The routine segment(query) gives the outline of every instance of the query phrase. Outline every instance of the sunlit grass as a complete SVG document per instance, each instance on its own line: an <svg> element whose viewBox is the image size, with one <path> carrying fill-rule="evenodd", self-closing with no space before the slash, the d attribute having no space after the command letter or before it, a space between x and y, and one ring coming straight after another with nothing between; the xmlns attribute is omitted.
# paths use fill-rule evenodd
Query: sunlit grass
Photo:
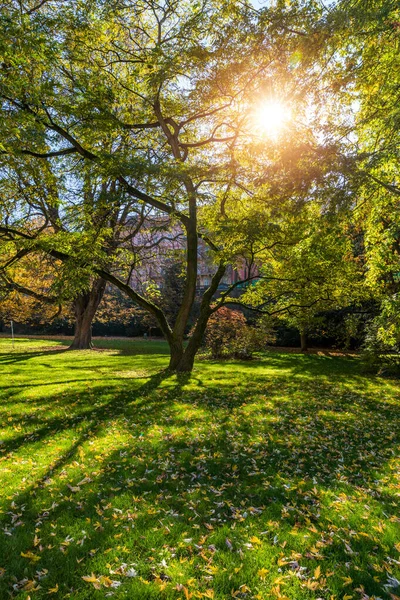
<svg viewBox="0 0 400 600"><path fill-rule="evenodd" d="M1 468L0 598L106 598L276 598L281 600L390 598L400 591L384 587L391 576L399 578L400 542L400 494L398 437L400 418L398 381L363 377L356 359L271 353L251 362L197 362L193 375L179 377L164 372L169 356L163 342L102 341L100 351L65 352L66 342L17 339L14 350L5 339L0 341Z"/></svg>

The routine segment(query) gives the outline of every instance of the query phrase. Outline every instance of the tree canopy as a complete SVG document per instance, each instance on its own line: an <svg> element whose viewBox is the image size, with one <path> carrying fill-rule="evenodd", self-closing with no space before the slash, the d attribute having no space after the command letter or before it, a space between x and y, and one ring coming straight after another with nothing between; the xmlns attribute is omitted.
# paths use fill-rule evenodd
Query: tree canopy
<svg viewBox="0 0 400 600"><path fill-rule="evenodd" d="M90 323L99 301L99 293L87 300L89 287L113 284L156 319L171 348L171 369L190 370L210 315L229 300L240 279L215 300L215 294L229 264L236 268L244 261L260 270L261 280L270 282L267 292L261 283L256 288L268 294L271 314L287 311L295 304L304 315L326 297L324 306L345 296L339 282L349 281L352 250L345 237L335 237L344 215L362 228L370 285L378 286L377 268L393 278L398 252L398 199L396 150L398 109L395 78L389 76L398 61L398 20L394 2L373 2L364 14L361 3L325 5L316 1L277 2L257 10L251 3L235 0L216 2L212 0L115 2L9 2L0 15L1 179L1 224L4 274L12 261L35 252L61 262L60 281L83 306L77 311ZM137 243L143 229L157 240L161 219L168 236L182 235L186 253L181 301L171 320L149 285L139 290L132 284L132 274L144 260ZM197 286L199 243L206 245L215 273L201 300L199 316L186 348L182 342L194 307ZM276 282L293 281L290 293ZM390 227L382 215L388 208ZM305 271L311 276L303 287Z"/></svg>

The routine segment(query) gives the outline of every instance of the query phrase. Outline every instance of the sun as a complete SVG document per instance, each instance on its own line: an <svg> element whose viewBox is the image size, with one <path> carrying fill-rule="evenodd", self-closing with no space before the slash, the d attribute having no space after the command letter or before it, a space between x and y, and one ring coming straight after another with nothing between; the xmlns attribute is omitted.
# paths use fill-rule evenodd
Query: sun
<svg viewBox="0 0 400 600"><path fill-rule="evenodd" d="M253 115L253 127L259 135L266 136L272 138L277 138L282 132L290 119L290 110L285 104L277 100L270 100L260 103L255 109Z"/></svg>

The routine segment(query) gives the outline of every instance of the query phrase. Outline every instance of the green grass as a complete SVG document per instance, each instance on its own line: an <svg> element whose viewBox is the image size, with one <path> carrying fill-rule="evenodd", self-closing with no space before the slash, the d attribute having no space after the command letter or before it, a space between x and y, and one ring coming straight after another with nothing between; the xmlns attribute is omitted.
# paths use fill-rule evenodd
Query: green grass
<svg viewBox="0 0 400 600"><path fill-rule="evenodd" d="M391 599L384 587L390 576L400 578L400 502L398 437L400 421L399 382L362 375L357 359L270 352L253 362L197 362L193 375L178 377L163 372L169 357L164 343L105 340L100 351L66 352L61 341L17 339L14 351L9 340L0 339L0 401L2 430L0 434L0 598L143 599L233 598L242 599Z"/></svg>

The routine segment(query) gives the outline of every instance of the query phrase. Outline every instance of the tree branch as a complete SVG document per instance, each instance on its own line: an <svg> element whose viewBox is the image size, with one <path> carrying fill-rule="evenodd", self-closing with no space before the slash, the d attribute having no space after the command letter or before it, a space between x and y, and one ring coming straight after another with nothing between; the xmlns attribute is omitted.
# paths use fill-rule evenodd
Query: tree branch
<svg viewBox="0 0 400 600"><path fill-rule="evenodd" d="M319 298L308 304L304 305L293 303L279 309L272 311L267 311L266 309L252 306L239 301L240 300L229 300L223 304L231 304L236 305L261 314L265 314L269 316L273 316L280 313L285 312L290 312L290 309L294 308L298 308L302 309L306 308L310 308L322 300L328 300L325 298ZM213 313L217 309L213 309ZM272 298L271 302L274 300Z"/></svg>
<svg viewBox="0 0 400 600"><path fill-rule="evenodd" d="M3 274L0 274L0 279L2 280L4 287L10 291L17 291L22 294L32 297L40 301L45 302L51 304L56 304L59 300L57 297L47 296L38 292L36 292L11 280Z"/></svg>
<svg viewBox="0 0 400 600"><path fill-rule="evenodd" d="M168 342L170 342L172 338L172 331L162 310L155 304L139 294L131 287L115 276L102 269L95 269L95 272L102 278L111 283L124 292L137 304L155 316L160 325L160 327Z"/></svg>

